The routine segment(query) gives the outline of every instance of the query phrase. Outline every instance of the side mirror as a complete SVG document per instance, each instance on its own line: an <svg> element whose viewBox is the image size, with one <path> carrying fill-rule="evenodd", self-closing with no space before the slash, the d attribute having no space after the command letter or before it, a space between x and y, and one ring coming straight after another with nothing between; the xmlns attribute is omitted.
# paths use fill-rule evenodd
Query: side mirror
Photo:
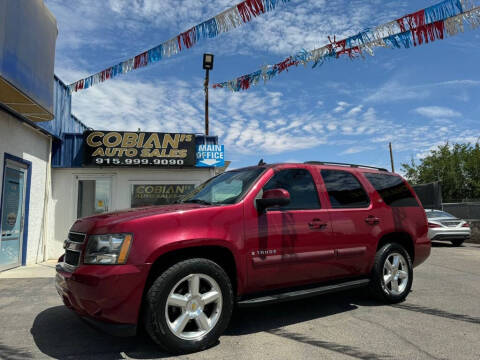
<svg viewBox="0 0 480 360"><path fill-rule="evenodd" d="M257 210L262 213L266 209L275 206L284 206L290 204L290 195L288 191L284 189L278 188L280 189L273 189L264 191L261 199L256 199Z"/></svg>

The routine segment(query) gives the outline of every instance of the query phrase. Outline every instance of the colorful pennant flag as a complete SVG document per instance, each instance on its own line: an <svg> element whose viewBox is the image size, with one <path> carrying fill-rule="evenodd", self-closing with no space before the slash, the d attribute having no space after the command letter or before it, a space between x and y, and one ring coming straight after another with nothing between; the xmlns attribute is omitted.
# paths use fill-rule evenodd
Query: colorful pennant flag
<svg viewBox="0 0 480 360"><path fill-rule="evenodd" d="M212 88L227 88L233 91L247 90L253 85L257 85L260 80L266 82L281 73L293 66L303 65L312 62L312 69L331 59L337 59L344 55L352 58L365 57L365 53L374 56L374 48L380 47L393 48L408 48L424 44L463 32L466 24L473 30L480 26L480 7L474 7L472 0L446 0L437 4L411 14L406 15L394 21L379 26L373 29L368 29L346 39L338 40L329 38L330 43L322 47L310 51L302 50L278 63L273 65L267 65L256 71L225 82L214 84Z"/></svg>
<svg viewBox="0 0 480 360"><path fill-rule="evenodd" d="M139 68L144 67L157 62L164 58L172 56L183 50L188 49L195 45L198 41L208 38L212 38L236 28L267 12L273 11L281 3L287 3L291 0L245 0L226 10L214 17L200 24L195 26L167 41L136 56L88 77L77 81L69 85L70 92L75 92L84 89Z"/></svg>

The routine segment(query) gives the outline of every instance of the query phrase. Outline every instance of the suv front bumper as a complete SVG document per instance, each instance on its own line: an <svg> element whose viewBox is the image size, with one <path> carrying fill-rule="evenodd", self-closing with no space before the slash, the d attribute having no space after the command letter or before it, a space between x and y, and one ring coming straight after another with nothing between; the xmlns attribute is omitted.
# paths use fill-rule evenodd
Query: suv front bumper
<svg viewBox="0 0 480 360"><path fill-rule="evenodd" d="M77 268L72 272L67 271L64 265L61 261L56 267L57 273L55 283L56 288L65 305L95 326L115 335L135 335L142 299L143 291L150 266L118 265L107 266L101 265L83 265Z"/></svg>

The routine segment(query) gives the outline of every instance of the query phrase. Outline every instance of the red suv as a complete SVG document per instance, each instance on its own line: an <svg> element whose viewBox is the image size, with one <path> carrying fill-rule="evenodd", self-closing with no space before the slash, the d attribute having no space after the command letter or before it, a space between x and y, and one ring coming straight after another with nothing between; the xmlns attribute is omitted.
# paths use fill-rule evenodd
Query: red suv
<svg viewBox="0 0 480 360"><path fill-rule="evenodd" d="M284 164L262 165L225 172L205 182L176 204L133 209L79 219L72 227L65 244L66 251L57 264L56 287L65 304L90 322L117 334L134 334L141 323L154 341L170 352L181 353L197 351L213 345L227 327L234 305L249 306L293 299L362 286L369 286L374 297L388 303L399 302L405 299L412 285L412 269L429 257L431 244L429 239L426 214L411 187L401 177L386 170L356 165L310 162L303 164Z"/></svg>

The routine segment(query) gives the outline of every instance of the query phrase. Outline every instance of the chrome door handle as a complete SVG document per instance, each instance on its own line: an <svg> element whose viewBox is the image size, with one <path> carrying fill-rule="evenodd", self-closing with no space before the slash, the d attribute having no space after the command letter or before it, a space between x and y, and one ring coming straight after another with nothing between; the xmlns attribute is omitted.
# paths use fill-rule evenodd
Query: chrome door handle
<svg viewBox="0 0 480 360"><path fill-rule="evenodd" d="M327 223L322 222L322 220L317 218L313 219L308 223L310 229L323 229L327 227Z"/></svg>
<svg viewBox="0 0 480 360"><path fill-rule="evenodd" d="M365 220L366 223L370 225L376 225L380 223L380 219L372 215L369 215Z"/></svg>

